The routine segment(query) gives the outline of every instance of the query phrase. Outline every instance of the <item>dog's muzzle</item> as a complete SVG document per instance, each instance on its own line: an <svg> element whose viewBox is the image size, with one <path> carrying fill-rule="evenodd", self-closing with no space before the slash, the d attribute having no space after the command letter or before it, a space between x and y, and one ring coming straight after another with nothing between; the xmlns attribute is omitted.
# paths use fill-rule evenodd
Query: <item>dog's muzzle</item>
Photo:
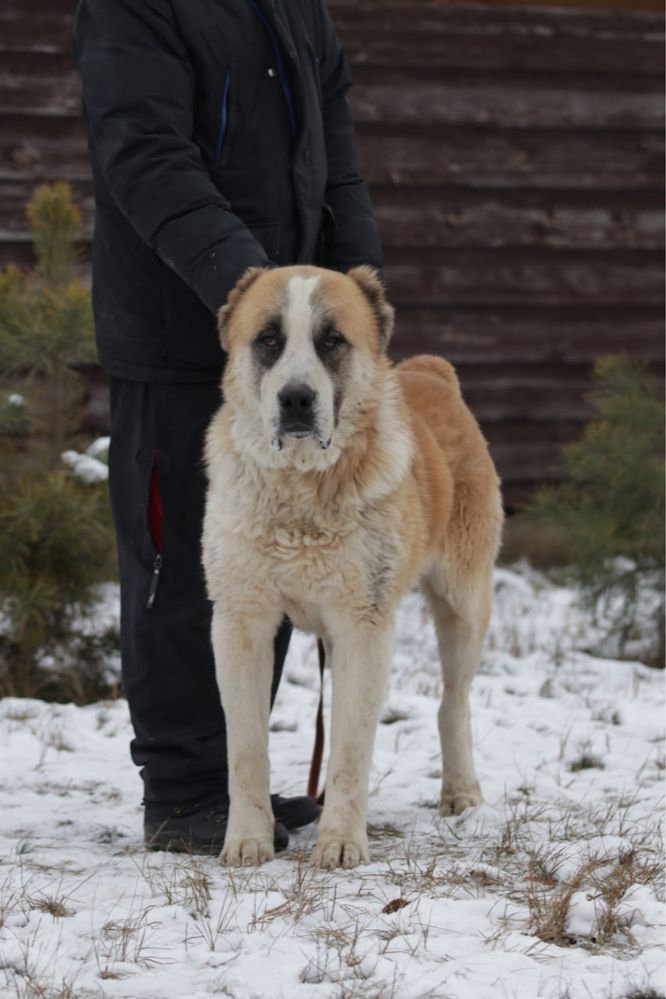
<svg viewBox="0 0 666 999"><path fill-rule="evenodd" d="M314 390L305 384L289 384L282 389L278 396L280 418L279 431L281 437L286 436L301 438L315 435L316 429L315 412L316 394Z"/></svg>

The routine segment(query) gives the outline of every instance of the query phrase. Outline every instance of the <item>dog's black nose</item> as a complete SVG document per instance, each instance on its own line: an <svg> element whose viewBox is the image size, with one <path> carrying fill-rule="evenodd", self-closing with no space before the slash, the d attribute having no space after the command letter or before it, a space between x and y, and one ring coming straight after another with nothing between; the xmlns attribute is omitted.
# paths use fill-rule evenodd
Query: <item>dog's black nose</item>
<svg viewBox="0 0 666 999"><path fill-rule="evenodd" d="M279 392L278 399L280 406L281 428L283 433L304 433L313 430L316 393L312 388L304 384L293 383L286 386Z"/></svg>

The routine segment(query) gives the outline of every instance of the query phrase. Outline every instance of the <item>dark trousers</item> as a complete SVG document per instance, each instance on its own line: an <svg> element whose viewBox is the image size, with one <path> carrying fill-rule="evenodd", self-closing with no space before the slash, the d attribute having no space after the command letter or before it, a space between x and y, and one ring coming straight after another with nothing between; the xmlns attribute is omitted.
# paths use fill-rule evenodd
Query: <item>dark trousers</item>
<svg viewBox="0 0 666 999"><path fill-rule="evenodd" d="M206 484L201 452L207 425L222 400L218 384L168 384L140 382L111 378L111 444L109 456L110 495L117 535L121 589L121 649L123 682L135 735L131 745L132 760L142 768L145 805L167 805L218 798L227 794L226 735L210 638L211 605L206 596L200 546ZM274 697L289 643L291 624L285 619L275 639Z"/></svg>

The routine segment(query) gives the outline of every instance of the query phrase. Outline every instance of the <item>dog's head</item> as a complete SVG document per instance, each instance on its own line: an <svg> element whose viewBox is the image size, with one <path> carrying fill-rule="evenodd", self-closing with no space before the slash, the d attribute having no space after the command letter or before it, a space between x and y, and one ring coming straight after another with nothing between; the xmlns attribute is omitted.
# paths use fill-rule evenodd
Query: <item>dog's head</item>
<svg viewBox="0 0 666 999"><path fill-rule="evenodd" d="M393 309L386 303L381 282L371 267L358 267L345 274L302 266L268 270L251 269L242 277L219 314L219 327L223 349L229 354L224 383L225 396L235 410L235 430L260 464L276 467L325 468L334 462L355 428L369 402L374 402L386 364L382 358L393 327Z"/></svg>

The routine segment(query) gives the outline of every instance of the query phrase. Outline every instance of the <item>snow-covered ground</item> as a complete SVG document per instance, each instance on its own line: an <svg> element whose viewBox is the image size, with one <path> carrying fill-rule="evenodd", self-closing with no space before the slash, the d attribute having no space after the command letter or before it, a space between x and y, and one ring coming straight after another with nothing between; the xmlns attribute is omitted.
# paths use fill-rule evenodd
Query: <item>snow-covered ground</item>
<svg viewBox="0 0 666 999"><path fill-rule="evenodd" d="M440 819L437 809L440 769L436 716L440 681L433 634L420 597L412 594L401 607L391 691L378 736L371 779L369 813L372 863L350 872L322 873L307 865L313 831L293 835L289 851L259 870L226 870L215 859L147 853L142 848L139 780L128 758L129 722L124 700L80 708L9 699L0 702L0 996L42 999L203 999L208 996L337 999L608 999L664 992L662 844L664 773L664 674L640 665L594 657L594 629L570 591L525 568L497 569L495 618L472 699L477 765L487 804L456 819ZM302 794L306 782L318 694L315 650L311 638L295 637L272 723L273 789Z"/></svg>

